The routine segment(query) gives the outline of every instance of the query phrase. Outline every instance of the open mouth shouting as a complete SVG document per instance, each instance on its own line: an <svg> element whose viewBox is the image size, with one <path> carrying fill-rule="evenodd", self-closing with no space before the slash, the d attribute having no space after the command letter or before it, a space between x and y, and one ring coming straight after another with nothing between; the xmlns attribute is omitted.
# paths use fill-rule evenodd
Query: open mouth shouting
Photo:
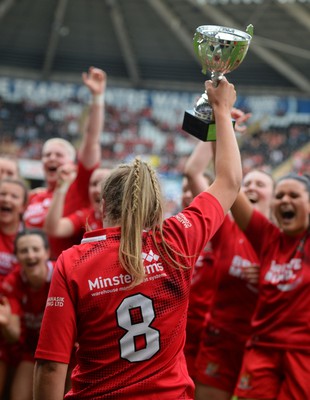
<svg viewBox="0 0 310 400"><path fill-rule="evenodd" d="M257 193L252 192L248 192L247 194L246 192L246 195L249 200L252 204L254 204L258 203L259 199L258 198Z"/></svg>
<svg viewBox="0 0 310 400"><path fill-rule="evenodd" d="M292 209L280 209L280 213L279 211L281 223L284 225L284 224L288 224L292 222L294 219L296 215L295 211Z"/></svg>
<svg viewBox="0 0 310 400"><path fill-rule="evenodd" d="M27 260L29 261L25 261L24 266L24 267L32 269L32 268L36 267L39 263L39 261L37 260Z"/></svg>
<svg viewBox="0 0 310 400"><path fill-rule="evenodd" d="M13 214L13 208L12 206L4 205L0 205L0 217L3 219L7 217L11 217Z"/></svg>
<svg viewBox="0 0 310 400"><path fill-rule="evenodd" d="M12 208L12 207L6 205L2 205L1 207L0 205L0 212L3 213L11 213L13 209Z"/></svg>
<svg viewBox="0 0 310 400"><path fill-rule="evenodd" d="M58 166L54 165L49 165L51 166L46 166L46 172L51 175L56 174L57 172Z"/></svg>

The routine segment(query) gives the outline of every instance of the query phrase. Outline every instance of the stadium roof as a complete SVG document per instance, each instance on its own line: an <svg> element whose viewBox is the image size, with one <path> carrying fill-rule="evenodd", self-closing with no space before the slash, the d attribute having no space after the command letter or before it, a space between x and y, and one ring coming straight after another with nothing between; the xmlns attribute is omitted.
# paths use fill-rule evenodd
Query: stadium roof
<svg viewBox="0 0 310 400"><path fill-rule="evenodd" d="M229 78L241 92L253 94L292 94L310 96L310 61L310 0L100 0L0 0L0 75L4 76L75 82L80 82L81 73L92 65L105 69L109 78L109 85L138 88L202 91L205 77L201 72L201 67L194 53L192 41L195 30L199 25L220 25L244 30L251 22L254 26L254 37L247 55L241 66L230 74Z"/></svg>

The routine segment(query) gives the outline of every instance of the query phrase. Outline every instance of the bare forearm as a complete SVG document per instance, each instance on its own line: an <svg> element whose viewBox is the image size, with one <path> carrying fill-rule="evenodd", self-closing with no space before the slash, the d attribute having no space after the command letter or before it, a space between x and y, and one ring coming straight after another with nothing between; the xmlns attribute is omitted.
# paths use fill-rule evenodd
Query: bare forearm
<svg viewBox="0 0 310 400"><path fill-rule="evenodd" d="M193 195L195 196L205 190L208 185L205 177L204 172L206 168L209 164L212 158L213 154L212 146L210 142L198 142L198 143L193 152L187 161L184 170L184 175L187 179L189 187Z"/></svg>
<svg viewBox="0 0 310 400"><path fill-rule="evenodd" d="M92 99L92 103L90 106L89 114L89 118L88 122L86 126L87 134L91 136L94 140L96 143L100 138L100 134L103 127L104 121L104 115L105 107L103 94L99 95L93 95Z"/></svg>
<svg viewBox="0 0 310 400"><path fill-rule="evenodd" d="M103 128L104 120L104 100L107 78L106 73L102 70L94 67L90 67L87 73L85 71L82 75L83 81L90 91L92 96L92 101L89 112L89 117L83 133L82 142L79 152L79 159L86 169L90 169L100 162L101 155L100 138L100 134Z"/></svg>
<svg viewBox="0 0 310 400"><path fill-rule="evenodd" d="M240 191L231 209L234 219L241 230L246 230L250 222L253 212L254 209L248 198L246 196L244 192Z"/></svg>
<svg viewBox="0 0 310 400"><path fill-rule="evenodd" d="M219 201L225 213L229 210L235 200L241 185L242 175L241 158L233 127L231 120L231 110L236 98L236 93L233 86L224 77L217 87L213 86L210 81L206 82L209 97L214 111L216 127L215 173L215 179L209 190Z"/></svg>
<svg viewBox="0 0 310 400"><path fill-rule="evenodd" d="M52 200L45 219L44 225L44 229L46 233L52 236L57 236L58 232L59 221L61 220L63 214L64 208L65 199L67 191L67 188L59 188L54 191Z"/></svg>
<svg viewBox="0 0 310 400"><path fill-rule="evenodd" d="M90 107L89 115L83 135L82 142L79 152L79 157L80 161L84 166L85 168L89 169L91 168L100 162L101 153L100 140L100 135L103 129L104 119L104 103L100 101L94 100Z"/></svg>
<svg viewBox="0 0 310 400"><path fill-rule="evenodd" d="M213 153L212 146L211 142L205 142L199 141L194 150L188 159L185 166L184 170L184 174L187 178L191 178L198 174L202 174L208 166L213 157Z"/></svg>
<svg viewBox="0 0 310 400"><path fill-rule="evenodd" d="M217 138L215 160L215 169L217 177L219 177L225 185L236 189L236 194L240 187L242 179L242 173L240 153L234 132L230 115L227 111L220 109L216 109L215 114L216 116Z"/></svg>
<svg viewBox="0 0 310 400"><path fill-rule="evenodd" d="M34 376L34 384L33 389L34 395L33 400L63 400L65 392L65 383L68 366L67 364L58 363L49 361L39 361L35 363Z"/></svg>

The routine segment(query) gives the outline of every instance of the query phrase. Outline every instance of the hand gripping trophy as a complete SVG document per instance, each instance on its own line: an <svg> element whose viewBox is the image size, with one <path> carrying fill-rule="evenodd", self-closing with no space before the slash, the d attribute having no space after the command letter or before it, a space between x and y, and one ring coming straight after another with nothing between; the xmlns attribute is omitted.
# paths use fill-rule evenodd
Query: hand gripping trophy
<svg viewBox="0 0 310 400"><path fill-rule="evenodd" d="M208 69L211 73L211 79L215 88L224 75L230 72L238 67L244 59L250 44L253 34L253 25L249 25L245 32L236 29L220 26L208 25L204 25L197 28L193 39L194 49L202 65L202 71L205 75ZM207 93L203 93L192 110L186 110L185 112L182 129L203 141L216 141L216 134L215 123L212 108L208 101Z"/></svg>

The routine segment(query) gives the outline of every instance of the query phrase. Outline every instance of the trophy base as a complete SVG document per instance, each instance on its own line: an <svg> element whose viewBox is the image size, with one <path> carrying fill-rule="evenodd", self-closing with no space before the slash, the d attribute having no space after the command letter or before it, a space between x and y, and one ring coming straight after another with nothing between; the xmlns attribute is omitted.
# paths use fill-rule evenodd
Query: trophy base
<svg viewBox="0 0 310 400"><path fill-rule="evenodd" d="M202 141L216 141L216 126L214 121L208 121L198 118L195 114L194 110L186 110L184 116L183 122L182 129L188 133L196 137Z"/></svg>

